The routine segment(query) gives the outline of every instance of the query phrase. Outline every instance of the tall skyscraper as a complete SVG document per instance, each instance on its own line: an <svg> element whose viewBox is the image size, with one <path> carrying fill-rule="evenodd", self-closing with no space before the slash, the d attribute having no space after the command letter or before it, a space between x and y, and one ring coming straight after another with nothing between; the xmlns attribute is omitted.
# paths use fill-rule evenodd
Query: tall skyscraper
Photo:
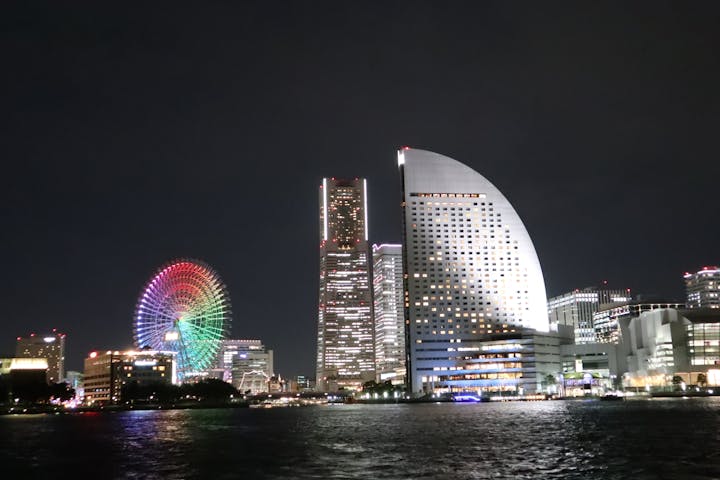
<svg viewBox="0 0 720 480"><path fill-rule="evenodd" d="M333 178L324 178L320 190L320 261L317 372L317 387L324 392L338 388L359 388L363 382L374 379L374 362L372 300L369 270L369 254L367 216L367 188L365 179L344 180Z"/></svg>
<svg viewBox="0 0 720 480"><path fill-rule="evenodd" d="M17 337L16 352L16 356L22 358L46 358L48 363L47 378L48 383L57 383L65 380L65 339L66 335L63 333L58 333L55 328L51 333L40 335L33 333L29 336L25 337Z"/></svg>
<svg viewBox="0 0 720 480"><path fill-rule="evenodd" d="M720 268L716 266L706 266L697 272L693 273L685 273L684 278L686 286L687 300L687 308L720 308Z"/></svg>
<svg viewBox="0 0 720 480"><path fill-rule="evenodd" d="M517 213L500 191L481 175L467 166L443 155L427 151L404 148L398 153L403 195L403 244L405 287L405 309L408 346L407 372L411 392L434 391L460 391L466 389L501 388L520 381L523 356L523 346L517 343L520 332L532 330L548 332L548 322L544 281L539 261L530 237ZM502 342L488 346L484 342L512 337L512 341Z"/></svg>
<svg viewBox="0 0 720 480"><path fill-rule="evenodd" d="M373 245L373 303L374 307L375 359L376 369L381 381L387 379L392 380L396 378L402 383L404 372L396 373L405 369L405 329L403 299L402 247L398 244Z"/></svg>
<svg viewBox="0 0 720 480"><path fill-rule="evenodd" d="M625 302L629 302L631 298L629 289L610 289L599 287L588 287L583 289L579 289L548 299L547 304L549 320L551 324L572 326L576 344L596 343L598 341L594 326L593 317L594 313L598 311L600 305Z"/></svg>

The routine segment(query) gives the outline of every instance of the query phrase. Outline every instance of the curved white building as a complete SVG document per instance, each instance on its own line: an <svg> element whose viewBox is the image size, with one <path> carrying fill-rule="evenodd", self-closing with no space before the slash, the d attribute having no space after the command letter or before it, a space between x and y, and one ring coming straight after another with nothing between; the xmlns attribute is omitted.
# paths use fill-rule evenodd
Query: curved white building
<svg viewBox="0 0 720 480"><path fill-rule="evenodd" d="M545 286L539 261L530 236L512 205L492 183L468 166L440 154L404 147L398 154L403 192L403 245L406 286L405 310L406 320L408 383L412 392L518 389L528 362L521 363L520 333L531 331L548 332Z"/></svg>

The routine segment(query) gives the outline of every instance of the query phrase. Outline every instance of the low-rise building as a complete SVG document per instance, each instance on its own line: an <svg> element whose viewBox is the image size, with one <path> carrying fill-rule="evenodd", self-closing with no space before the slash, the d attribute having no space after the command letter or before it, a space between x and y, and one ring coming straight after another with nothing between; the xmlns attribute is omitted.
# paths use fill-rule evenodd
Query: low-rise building
<svg viewBox="0 0 720 480"><path fill-rule="evenodd" d="M622 347L627 354L628 371L625 377L625 386L637 388L642 387L649 389L660 387L665 387L671 384L672 378L677 372L690 372L690 360L688 348L688 327L692 324L678 309L667 308L644 312L631 320L628 326L628 334L623 339Z"/></svg>
<svg viewBox="0 0 720 480"><path fill-rule="evenodd" d="M233 386L243 393L255 394L269 391L269 380L274 376L273 365L273 350L266 349L260 340L253 340L248 344L248 348L243 350L238 350L232 358L232 362L231 377Z"/></svg>
<svg viewBox="0 0 720 480"><path fill-rule="evenodd" d="M156 383L176 383L175 358L175 352L144 350L91 352L85 360L83 378L84 400L86 404L114 404L122 401L122 387L132 382L141 385Z"/></svg>
<svg viewBox="0 0 720 480"><path fill-rule="evenodd" d="M627 363L626 358L621 352L619 345L596 343L592 344L567 344L559 346L562 364L562 375L561 380L578 379L583 381L578 383L587 390L589 385L602 389L609 390L620 388L622 375L627 371ZM573 396L590 392L571 392L567 390L566 395ZM565 386L570 387L574 382L566 382ZM591 382L586 381L591 378Z"/></svg>
<svg viewBox="0 0 720 480"><path fill-rule="evenodd" d="M0 404L12 401L27 402L47 401L47 379L48 363L46 358L27 358L7 357L5 358L0 358L0 381L2 385L3 396L7 395L7 398L0 398Z"/></svg>
<svg viewBox="0 0 720 480"><path fill-rule="evenodd" d="M416 350L422 360L433 360L434 364L431 371L421 377L423 392L434 394L447 394L470 393L481 395L487 395L507 393L513 395L528 395L542 392L548 376L555 376L561 370L560 344L572 342L572 334L569 328L561 328L561 331L539 332L531 330L490 335L486 341L471 341L456 339L431 341L426 340Z"/></svg>
<svg viewBox="0 0 720 480"><path fill-rule="evenodd" d="M686 306L682 303L661 301L648 301L640 299L634 301L608 303L601 305L597 311L593 314L593 321L596 341L600 343L620 344L624 328L625 330L632 319L636 318L645 312L661 309L682 309Z"/></svg>

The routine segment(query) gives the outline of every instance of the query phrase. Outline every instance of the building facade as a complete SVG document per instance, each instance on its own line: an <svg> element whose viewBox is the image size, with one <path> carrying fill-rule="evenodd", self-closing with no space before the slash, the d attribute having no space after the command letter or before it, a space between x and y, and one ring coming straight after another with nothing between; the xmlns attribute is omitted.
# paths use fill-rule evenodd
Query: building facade
<svg viewBox="0 0 720 480"><path fill-rule="evenodd" d="M595 338L598 343L617 344L621 342L623 333L627 334L627 328L631 320L646 312L661 309L683 309L685 304L679 303L657 301L653 302L637 300L618 303L612 303L601 305L597 311L593 314L593 325L595 332Z"/></svg>
<svg viewBox="0 0 720 480"><path fill-rule="evenodd" d="M48 383L58 383L65 380L65 341L66 335L54 329L51 333L40 335L33 333L25 337L17 337L16 352L16 356L20 358L43 358L47 359L48 368L47 371L47 379Z"/></svg>
<svg viewBox="0 0 720 480"><path fill-rule="evenodd" d="M389 380L404 384L405 370L405 329L403 299L402 247L398 244L373 245L373 295L375 339L375 364L379 382Z"/></svg>
<svg viewBox="0 0 720 480"><path fill-rule="evenodd" d="M548 299L547 304L549 320L551 325L565 325L573 328L576 344L585 344L597 342L593 320L593 315L602 304L625 302L631 300L629 290L615 290L593 287L582 288Z"/></svg>
<svg viewBox="0 0 720 480"><path fill-rule="evenodd" d="M47 377L48 363L46 358L0 358L0 381L3 385L7 397L0 397L0 404L20 402L43 402L47 400Z"/></svg>
<svg viewBox="0 0 720 480"><path fill-rule="evenodd" d="M232 357L231 364L231 377L233 386L243 393L255 394L259 393L268 392L270 387L269 383L274 374L274 357L273 350L266 349L260 340L241 340L236 346L240 347ZM245 346L240 342L245 342Z"/></svg>
<svg viewBox="0 0 720 480"><path fill-rule="evenodd" d="M255 339L226 339L221 342L221 346L218 355L217 362L215 367L220 373L218 377L227 382L232 383L232 376L233 360L244 354L246 359L248 353L256 352L265 353L265 348L261 340Z"/></svg>
<svg viewBox="0 0 720 480"><path fill-rule="evenodd" d="M407 383L411 393L485 391L520 388L526 377L510 375L518 372L505 363L518 363L515 357L509 357L499 364L488 357L482 342L494 342L497 335L511 335L529 331L549 331L544 282L540 264L530 237L515 209L498 189L477 172L455 160L433 152L404 148L398 154L402 188L404 288L407 352ZM485 363L494 363L498 371L490 374ZM443 368L446 374L437 375L437 368ZM537 383L533 377L529 383Z"/></svg>
<svg viewBox="0 0 720 480"><path fill-rule="evenodd" d="M636 387L661 387L669 384L672 376L678 372L687 372L690 368L690 359L688 349L688 327L692 324L679 310L670 308L646 311L631 320L628 327L628 335L623 336L623 345L627 357L628 371L625 377L625 386Z"/></svg>
<svg viewBox="0 0 720 480"><path fill-rule="evenodd" d="M84 400L86 404L115 404L122 401L122 387L132 382L142 385L154 383L176 383L177 378L175 358L175 352L170 352L147 350L137 351L119 351L91 352L84 362L83 382Z"/></svg>
<svg viewBox="0 0 720 480"><path fill-rule="evenodd" d="M687 308L709 308L716 309L720 308L720 268L716 266L706 266L697 272L693 273L685 273L684 278L686 287L687 301Z"/></svg>
<svg viewBox="0 0 720 480"><path fill-rule="evenodd" d="M320 190L320 253L317 370L317 387L322 391L330 391L341 388L356 389L361 387L363 382L375 379L374 358L372 300L370 277L370 252L368 242L367 207L367 185L364 179L343 180L334 178L324 178Z"/></svg>

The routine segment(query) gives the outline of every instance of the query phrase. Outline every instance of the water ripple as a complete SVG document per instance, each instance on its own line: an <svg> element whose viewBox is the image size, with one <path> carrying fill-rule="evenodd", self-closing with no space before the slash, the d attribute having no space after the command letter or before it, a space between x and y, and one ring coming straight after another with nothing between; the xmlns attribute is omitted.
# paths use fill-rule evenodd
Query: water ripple
<svg viewBox="0 0 720 480"><path fill-rule="evenodd" d="M64 470L76 476L91 475L119 479L251 478L256 479L515 479L703 479L720 478L720 399L694 399L690 401L670 400L603 402L592 401L476 404L356 405L260 410L241 409L211 410L141 411L100 414L0 417L0 464L5 472L25 478L45 478Z"/></svg>

